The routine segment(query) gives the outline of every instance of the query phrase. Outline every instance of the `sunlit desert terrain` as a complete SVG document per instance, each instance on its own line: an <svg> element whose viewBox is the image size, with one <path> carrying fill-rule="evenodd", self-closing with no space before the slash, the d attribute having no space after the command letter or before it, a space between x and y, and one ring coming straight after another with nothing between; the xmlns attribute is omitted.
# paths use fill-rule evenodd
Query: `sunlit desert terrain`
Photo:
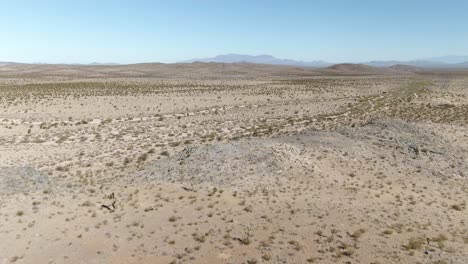
<svg viewBox="0 0 468 264"><path fill-rule="evenodd" d="M118 66L0 65L0 263L468 263L468 71L423 71L401 67L381 69L358 65L338 65L323 69L313 69L247 64L194 63L190 64L145 64Z"/></svg>

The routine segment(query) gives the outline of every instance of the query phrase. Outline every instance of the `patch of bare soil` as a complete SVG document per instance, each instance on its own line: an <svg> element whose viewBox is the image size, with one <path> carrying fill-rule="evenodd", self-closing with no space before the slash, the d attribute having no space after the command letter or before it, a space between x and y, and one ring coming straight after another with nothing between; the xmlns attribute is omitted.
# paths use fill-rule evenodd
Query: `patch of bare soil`
<svg viewBox="0 0 468 264"><path fill-rule="evenodd" d="M106 66L48 65L0 65L0 263L458 263L468 263L467 197L468 193L468 73L463 71L408 71L404 69L376 69L353 65L341 65L329 70L247 64L147 64Z"/></svg>
<svg viewBox="0 0 468 264"><path fill-rule="evenodd" d="M31 167L0 167L0 194L25 193L36 190L41 190L47 188L48 183L48 177L39 171L36 170Z"/></svg>

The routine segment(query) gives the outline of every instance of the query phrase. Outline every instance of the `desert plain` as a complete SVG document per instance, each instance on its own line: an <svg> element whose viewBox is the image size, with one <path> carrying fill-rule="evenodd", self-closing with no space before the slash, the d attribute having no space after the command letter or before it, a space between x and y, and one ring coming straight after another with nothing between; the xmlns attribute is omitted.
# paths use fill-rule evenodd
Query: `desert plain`
<svg viewBox="0 0 468 264"><path fill-rule="evenodd" d="M7 64L0 66L0 263L375 263L468 263L468 70L426 70L402 66L383 68L346 64L320 69L248 64L192 63L188 64L143 64L110 66Z"/></svg>

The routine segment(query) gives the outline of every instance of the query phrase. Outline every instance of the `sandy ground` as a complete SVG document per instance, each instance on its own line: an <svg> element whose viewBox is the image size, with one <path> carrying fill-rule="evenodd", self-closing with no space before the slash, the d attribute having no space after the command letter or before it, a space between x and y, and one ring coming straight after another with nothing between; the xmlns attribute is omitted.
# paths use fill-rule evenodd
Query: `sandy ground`
<svg viewBox="0 0 468 264"><path fill-rule="evenodd" d="M243 64L195 64L186 65L76 66L51 65L7 65L0 68L0 263L468 263L468 213L466 207L468 195L468 72L419 72L415 73L377 70L362 72L341 67L330 70Z"/></svg>

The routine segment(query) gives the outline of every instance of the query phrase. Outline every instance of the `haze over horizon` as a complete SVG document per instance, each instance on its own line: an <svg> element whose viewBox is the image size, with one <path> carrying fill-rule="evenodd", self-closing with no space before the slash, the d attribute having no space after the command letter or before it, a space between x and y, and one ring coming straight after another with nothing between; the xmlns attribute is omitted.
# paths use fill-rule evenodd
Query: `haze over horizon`
<svg viewBox="0 0 468 264"><path fill-rule="evenodd" d="M56 63L88 63L97 62L128 63L157 62L170 63L231 53L257 55L268 54L278 58L304 61L359 62L378 60L392 60L405 61L452 55L468 55L468 36L465 30L468 20L465 11L468 7L468 3L464 1L395 1L385 3L366 0L358 3L346 1L295 1L293 5L283 1L191 1L117 1L86 1L77 2L65 1L0 1L0 29L4 36L0 45L0 61Z"/></svg>

